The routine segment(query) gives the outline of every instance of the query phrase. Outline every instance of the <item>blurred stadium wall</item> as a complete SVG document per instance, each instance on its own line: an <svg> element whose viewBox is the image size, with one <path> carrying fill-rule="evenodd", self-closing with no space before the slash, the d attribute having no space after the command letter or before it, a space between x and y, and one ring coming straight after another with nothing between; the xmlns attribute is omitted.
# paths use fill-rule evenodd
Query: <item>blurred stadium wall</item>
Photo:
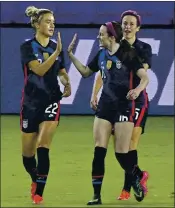
<svg viewBox="0 0 175 208"><path fill-rule="evenodd" d="M72 94L69 98L61 100L61 114L94 114L90 108L89 103L95 78L95 75L87 79L83 79L70 62L66 54L66 49L74 33L78 33L78 41L75 53L81 61L85 64L94 56L98 49L96 38L99 26L105 22L115 20L119 21L121 12L129 9L136 10L142 17L142 28L138 36L138 38L152 45L153 57L152 69L148 71L150 79L150 83L147 90L150 98L150 115L174 115L174 39L175 35L174 30L174 2L1 2L1 52L1 114L18 114L20 110L20 105L21 93L23 86L23 75L20 60L20 55L19 46L23 41L32 37L33 32L28 23L29 19L25 17L24 13L27 6L33 5L39 8L48 8L54 11L56 20L56 30L61 31L63 46L65 53L65 57L66 67L70 76L72 87ZM83 55L85 52L86 56Z"/></svg>

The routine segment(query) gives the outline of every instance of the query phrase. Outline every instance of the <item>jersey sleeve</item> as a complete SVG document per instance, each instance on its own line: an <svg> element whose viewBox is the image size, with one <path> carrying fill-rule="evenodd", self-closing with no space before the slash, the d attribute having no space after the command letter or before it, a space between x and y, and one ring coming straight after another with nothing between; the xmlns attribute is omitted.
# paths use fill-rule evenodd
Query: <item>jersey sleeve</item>
<svg viewBox="0 0 175 208"><path fill-rule="evenodd" d="M143 63L145 63L149 65L149 68L151 68L152 62L152 49L150 45L148 44L146 44L145 47L143 57Z"/></svg>
<svg viewBox="0 0 175 208"><path fill-rule="evenodd" d="M143 68L143 64L137 56L135 56L131 61L130 65L133 72L136 74L139 69Z"/></svg>
<svg viewBox="0 0 175 208"><path fill-rule="evenodd" d="M99 51L97 54L91 61L88 65L88 66L90 69L91 70L94 72L96 72L100 70L98 63L99 57Z"/></svg>
<svg viewBox="0 0 175 208"><path fill-rule="evenodd" d="M65 68L65 64L64 53L62 50L59 56L59 59L56 61L60 61L59 65L60 63L60 69L64 69Z"/></svg>
<svg viewBox="0 0 175 208"><path fill-rule="evenodd" d="M26 43L22 45L21 45L20 49L21 55L21 60L23 64L28 64L30 61L37 60L37 58L34 53L31 45Z"/></svg>

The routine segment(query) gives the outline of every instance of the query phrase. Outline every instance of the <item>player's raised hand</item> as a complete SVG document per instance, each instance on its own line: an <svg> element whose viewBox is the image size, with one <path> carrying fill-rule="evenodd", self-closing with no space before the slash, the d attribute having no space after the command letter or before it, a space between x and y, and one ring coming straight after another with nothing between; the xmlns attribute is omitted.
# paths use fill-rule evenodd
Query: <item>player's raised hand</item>
<svg viewBox="0 0 175 208"><path fill-rule="evenodd" d="M76 42L77 36L77 35L76 33L73 37L73 38L69 46L68 47L67 52L68 50L68 54L71 54L74 48Z"/></svg>
<svg viewBox="0 0 175 208"><path fill-rule="evenodd" d="M58 32L57 45L56 50L60 55L60 53L62 50L62 45L60 32Z"/></svg>

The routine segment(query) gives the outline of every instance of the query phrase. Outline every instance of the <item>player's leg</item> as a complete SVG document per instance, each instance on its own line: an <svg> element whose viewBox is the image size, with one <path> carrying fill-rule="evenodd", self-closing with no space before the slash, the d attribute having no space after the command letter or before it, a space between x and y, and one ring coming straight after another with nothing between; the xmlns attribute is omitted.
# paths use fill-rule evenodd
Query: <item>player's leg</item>
<svg viewBox="0 0 175 208"><path fill-rule="evenodd" d="M141 201L142 201L144 197L143 190L142 185L141 187L140 181L137 174L134 173L135 169L133 159L134 158L130 158L128 153L133 130L134 126L134 123L129 120L133 118L126 113L125 115L118 115L120 116L116 119L115 128L115 152L116 158L121 166L130 176L132 180L132 186L134 190L135 194L136 200Z"/></svg>
<svg viewBox="0 0 175 208"><path fill-rule="evenodd" d="M147 118L148 110L148 108L143 106L140 106L140 104L136 104L135 114L134 119L135 126L133 131L131 140L129 152L128 153L130 158L133 158L133 161L135 165L135 170L141 179L142 186L144 190L144 194L146 195L147 191L146 183L148 179L148 172L144 171L141 171L138 165L138 162L137 149L140 139L142 133L143 135ZM120 200L126 200L130 198L130 192L132 184L132 183L130 175L126 172L125 173L125 177L123 189L119 197L117 198Z"/></svg>
<svg viewBox="0 0 175 208"><path fill-rule="evenodd" d="M148 107L142 106L144 107L141 107L137 105L135 111L135 126L132 137L130 146L130 150L129 153L131 157L133 157L134 162L135 160L135 170L140 178L141 178L141 182L142 186L144 189L144 195L146 195L148 191L147 186L147 181L149 177L149 175L147 171L143 171L139 168L138 164L138 160L137 149L140 139L142 133L143 135L147 119L148 111Z"/></svg>
<svg viewBox="0 0 175 208"><path fill-rule="evenodd" d="M140 137L140 136L142 132L142 128L140 127L134 127L131 139L129 150L128 155L129 153L130 158L133 158L133 161L136 166L138 164L137 157L137 147ZM132 176L126 172L124 174L124 185L122 191L120 195L117 199L120 200L128 200L130 197L130 193L132 185ZM140 169L140 174L142 174L142 172Z"/></svg>
<svg viewBox="0 0 175 208"><path fill-rule="evenodd" d="M88 202L87 206L88 205L94 205L101 204L101 189L105 171L105 159L107 151L109 140L111 133L112 126L110 122L106 120L99 118L95 117L94 122L93 132L95 143L94 156L92 164L92 183L94 191L94 196L92 200Z"/></svg>
<svg viewBox="0 0 175 208"><path fill-rule="evenodd" d="M43 194L48 175L50 167L49 149L54 135L59 122L59 115L60 110L59 105L54 104L48 111L47 107L43 114L43 117L41 114L41 121L42 121L39 126L38 138L37 145L37 155L38 159L37 174L37 178L36 183L37 181L37 187L34 198L33 203L37 204L41 203L43 199Z"/></svg>
<svg viewBox="0 0 175 208"><path fill-rule="evenodd" d="M31 198L33 198L36 188L36 182L37 166L35 156L36 149L37 135L37 125L36 121L35 112L33 112L29 109L27 107L23 106L20 115L20 121L21 129L22 135L21 133L22 147L22 158L24 167L26 170L30 175L32 180L31 189Z"/></svg>

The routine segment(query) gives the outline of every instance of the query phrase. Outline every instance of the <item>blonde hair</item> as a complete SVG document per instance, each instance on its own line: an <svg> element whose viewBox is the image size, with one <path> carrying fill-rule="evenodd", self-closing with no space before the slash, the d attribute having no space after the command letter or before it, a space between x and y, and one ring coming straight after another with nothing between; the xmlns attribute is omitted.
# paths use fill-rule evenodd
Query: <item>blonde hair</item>
<svg viewBox="0 0 175 208"><path fill-rule="evenodd" d="M33 6L28 6L30 7L27 7L25 12L26 16L30 17L30 20L32 27L36 28L35 27L35 23L39 23L41 21L43 13L44 14L49 13L53 14L53 12L51 10L42 8L40 9L37 8Z"/></svg>

